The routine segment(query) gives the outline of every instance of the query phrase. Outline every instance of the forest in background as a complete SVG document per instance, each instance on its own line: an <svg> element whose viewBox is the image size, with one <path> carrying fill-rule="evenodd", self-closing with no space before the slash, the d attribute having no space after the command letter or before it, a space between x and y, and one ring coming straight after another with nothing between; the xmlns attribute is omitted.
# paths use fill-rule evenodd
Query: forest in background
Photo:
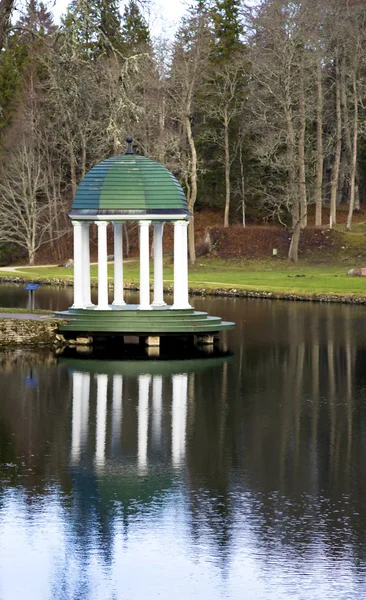
<svg viewBox="0 0 366 600"><path fill-rule="evenodd" d="M153 38L144 15L149 1L127 0L121 13L118 0L72 0L59 26L54 23L50 6L37 0L23 2L18 20L11 17L17 1L0 0L0 231L0 255L13 257L20 252L33 264L40 246L47 244L54 261L63 259L63 240L70 235L71 224L67 216L78 184L89 169L107 157L125 152L125 134L133 134L135 151L161 162L179 179L186 193L190 212L212 208L221 211L223 227L240 223L244 228L251 217L283 224L291 234L288 259L297 262L300 231L307 227L309 206L315 214L315 227L333 227L337 222L337 208L343 204L348 210L346 228L351 230L353 213L365 202L366 156L366 3L360 0L262 0L251 7L240 0L193 0L173 39ZM189 227L189 253L192 264L195 260L194 217Z"/></svg>

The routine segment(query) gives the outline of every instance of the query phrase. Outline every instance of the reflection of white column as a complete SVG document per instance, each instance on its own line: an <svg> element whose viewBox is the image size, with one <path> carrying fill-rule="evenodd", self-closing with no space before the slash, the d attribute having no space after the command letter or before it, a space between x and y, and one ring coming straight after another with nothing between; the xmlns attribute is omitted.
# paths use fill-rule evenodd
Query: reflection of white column
<svg viewBox="0 0 366 600"><path fill-rule="evenodd" d="M85 308L83 293L83 248L82 225L79 221L72 221L73 226L74 246L74 302L71 308Z"/></svg>
<svg viewBox="0 0 366 600"><path fill-rule="evenodd" d="M173 375L173 394L172 417L172 462L174 466L179 466L182 462L185 455L186 433L187 405L188 379L187 374Z"/></svg>
<svg viewBox="0 0 366 600"><path fill-rule="evenodd" d="M188 221L176 221L174 224L174 298L173 309L186 309L191 308L188 299L188 265L187 242L187 233Z"/></svg>
<svg viewBox="0 0 366 600"><path fill-rule="evenodd" d="M121 306L125 304L124 298L123 287L123 224L120 222L116 222L114 225L114 298L113 305L117 306Z"/></svg>
<svg viewBox="0 0 366 600"><path fill-rule="evenodd" d="M154 300L152 306L164 306L165 304L163 294L163 222L158 222L154 224Z"/></svg>
<svg viewBox="0 0 366 600"><path fill-rule="evenodd" d="M90 245L89 232L90 224L87 222L82 222L82 255L83 271L82 275L83 279L83 300L85 307L92 306L91 299L90 272Z"/></svg>
<svg viewBox="0 0 366 600"><path fill-rule="evenodd" d="M98 304L96 308L100 310L106 310L109 308L108 303L108 276L107 253L107 230L108 222L104 221L97 221L96 224L98 228Z"/></svg>
<svg viewBox="0 0 366 600"><path fill-rule="evenodd" d="M161 431L162 409L162 376L154 376L153 381L152 411L152 436L153 442L155 447L160 447L161 441Z"/></svg>
<svg viewBox="0 0 366 600"><path fill-rule="evenodd" d="M105 461L106 428L107 414L107 398L108 376L104 374L97 374L97 403L96 426L96 449L95 456L97 464L100 466L104 465Z"/></svg>
<svg viewBox="0 0 366 600"><path fill-rule="evenodd" d="M150 302L150 288L149 253L149 229L150 221L139 221L140 229L140 304L139 309L144 310L151 309Z"/></svg>
<svg viewBox="0 0 366 600"><path fill-rule="evenodd" d="M87 443L88 432L89 414L90 388L90 373L83 373L82 392L81 420L81 447L85 447Z"/></svg>
<svg viewBox="0 0 366 600"><path fill-rule="evenodd" d="M142 472L146 471L147 461L148 430L149 391L151 375L141 375L139 378L139 393L138 416L138 469Z"/></svg>
<svg viewBox="0 0 366 600"><path fill-rule="evenodd" d="M72 433L71 456L72 462L78 462L80 458L81 434L81 426L82 404L83 375L84 374L77 372L73 372L72 376L73 382L73 402L72 425Z"/></svg>
<svg viewBox="0 0 366 600"><path fill-rule="evenodd" d="M118 375L113 375L113 402L112 425L112 446L113 450L119 449L121 442L121 431L122 423L123 407L122 403L123 385L123 380L122 376Z"/></svg>

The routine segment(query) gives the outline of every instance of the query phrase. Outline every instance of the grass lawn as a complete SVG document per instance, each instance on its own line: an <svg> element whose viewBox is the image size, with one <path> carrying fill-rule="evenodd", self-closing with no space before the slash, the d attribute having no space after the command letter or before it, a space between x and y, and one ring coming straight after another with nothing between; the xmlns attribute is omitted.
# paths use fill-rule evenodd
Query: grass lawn
<svg viewBox="0 0 366 600"><path fill-rule="evenodd" d="M0 313L8 313L25 314L29 314L30 312L31 311L27 308L22 308L4 307L0 307ZM53 315L55 311L48 310L36 309L32 311L35 314Z"/></svg>
<svg viewBox="0 0 366 600"><path fill-rule="evenodd" d="M191 288L223 288L256 291L263 291L306 295L319 294L330 294L366 296L366 278L346 276L350 266L343 264L334 265L330 264L314 265L303 262L293 265L284 260L271 259L266 261L253 261L235 260L227 261L216 259L198 259L196 264L189 267L189 283ZM59 267L21 267L9 271L1 270L0 276L23 277L29 280L73 280L73 270ZM125 263L124 270L124 276L126 284L139 284L139 260L130 260ZM173 267L170 262L164 266L164 281L166 286L173 285ZM91 280L95 282L97 278L97 265L91 265ZM113 281L113 264L109 264L109 279Z"/></svg>

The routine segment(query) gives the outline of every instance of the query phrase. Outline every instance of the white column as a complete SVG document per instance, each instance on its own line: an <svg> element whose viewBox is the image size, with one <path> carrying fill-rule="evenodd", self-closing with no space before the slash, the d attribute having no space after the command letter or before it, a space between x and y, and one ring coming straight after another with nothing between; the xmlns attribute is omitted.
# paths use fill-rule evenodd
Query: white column
<svg viewBox="0 0 366 600"><path fill-rule="evenodd" d="M187 241L187 233L188 221L176 221L174 224L174 302L172 308L175 309L186 309L191 308L188 299L188 264Z"/></svg>
<svg viewBox="0 0 366 600"><path fill-rule="evenodd" d="M82 223L77 221L72 221L73 226L74 246L74 302L71 308L83 308L85 307L83 295L83 258L82 251L83 247L82 230Z"/></svg>
<svg viewBox="0 0 366 600"><path fill-rule="evenodd" d="M161 444L161 432L162 410L162 377L159 375L153 377L152 407L152 440L155 447L159 448Z"/></svg>
<svg viewBox="0 0 366 600"><path fill-rule="evenodd" d="M173 466L180 466L183 461L185 456L186 434L187 405L188 383L188 379L187 374L173 375L173 393L172 416L172 460Z"/></svg>
<svg viewBox="0 0 366 600"><path fill-rule="evenodd" d="M113 306L121 306L125 305L123 287L123 223L117 221L114 225L114 297Z"/></svg>
<svg viewBox="0 0 366 600"><path fill-rule="evenodd" d="M151 309L150 302L150 284L149 277L150 279L149 262L149 229L150 221L139 221L140 229L140 307L139 305L140 310L146 310Z"/></svg>
<svg viewBox="0 0 366 600"><path fill-rule="evenodd" d="M82 275L83 279L83 300L85 307L89 307L93 306L91 302L90 272L90 240L89 235L90 223L86 222L82 222L82 257L83 271Z"/></svg>
<svg viewBox="0 0 366 600"><path fill-rule="evenodd" d="M98 304L96 308L99 310L106 310L110 308L108 304L108 276L107 253L107 230L108 222L104 221L97 221L96 224L98 228Z"/></svg>
<svg viewBox="0 0 366 600"><path fill-rule="evenodd" d="M165 304L163 296L163 222L158 222L154 224L154 298L152 306L164 306Z"/></svg>
<svg viewBox="0 0 366 600"><path fill-rule="evenodd" d="M105 462L106 429L107 415L107 400L108 376L104 374L97 374L97 403L96 426L96 445L95 458L97 466L103 466Z"/></svg>
<svg viewBox="0 0 366 600"><path fill-rule="evenodd" d="M122 396L123 392L123 377L120 375L113 375L113 396L112 429L112 451L120 450L121 440L121 433L123 410Z"/></svg>
<svg viewBox="0 0 366 600"><path fill-rule="evenodd" d="M139 378L139 393L138 416L138 468L143 474L146 470L147 464L148 429L148 422L149 414L148 410L149 396L149 391L151 376L149 375L141 375Z"/></svg>

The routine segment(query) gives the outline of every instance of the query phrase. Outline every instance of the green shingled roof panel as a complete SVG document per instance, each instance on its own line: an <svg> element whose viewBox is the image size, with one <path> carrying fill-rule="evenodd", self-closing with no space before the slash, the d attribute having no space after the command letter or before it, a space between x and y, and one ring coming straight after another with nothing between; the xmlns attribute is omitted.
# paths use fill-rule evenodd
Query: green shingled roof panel
<svg viewBox="0 0 366 600"><path fill-rule="evenodd" d="M140 211L147 214L167 210L174 213L188 213L187 203L184 192L176 178L162 165L146 157L135 155L123 155L110 158L100 163L90 170L80 183L73 202L72 213L81 211L86 214L90 211L119 211L130 212Z"/></svg>

